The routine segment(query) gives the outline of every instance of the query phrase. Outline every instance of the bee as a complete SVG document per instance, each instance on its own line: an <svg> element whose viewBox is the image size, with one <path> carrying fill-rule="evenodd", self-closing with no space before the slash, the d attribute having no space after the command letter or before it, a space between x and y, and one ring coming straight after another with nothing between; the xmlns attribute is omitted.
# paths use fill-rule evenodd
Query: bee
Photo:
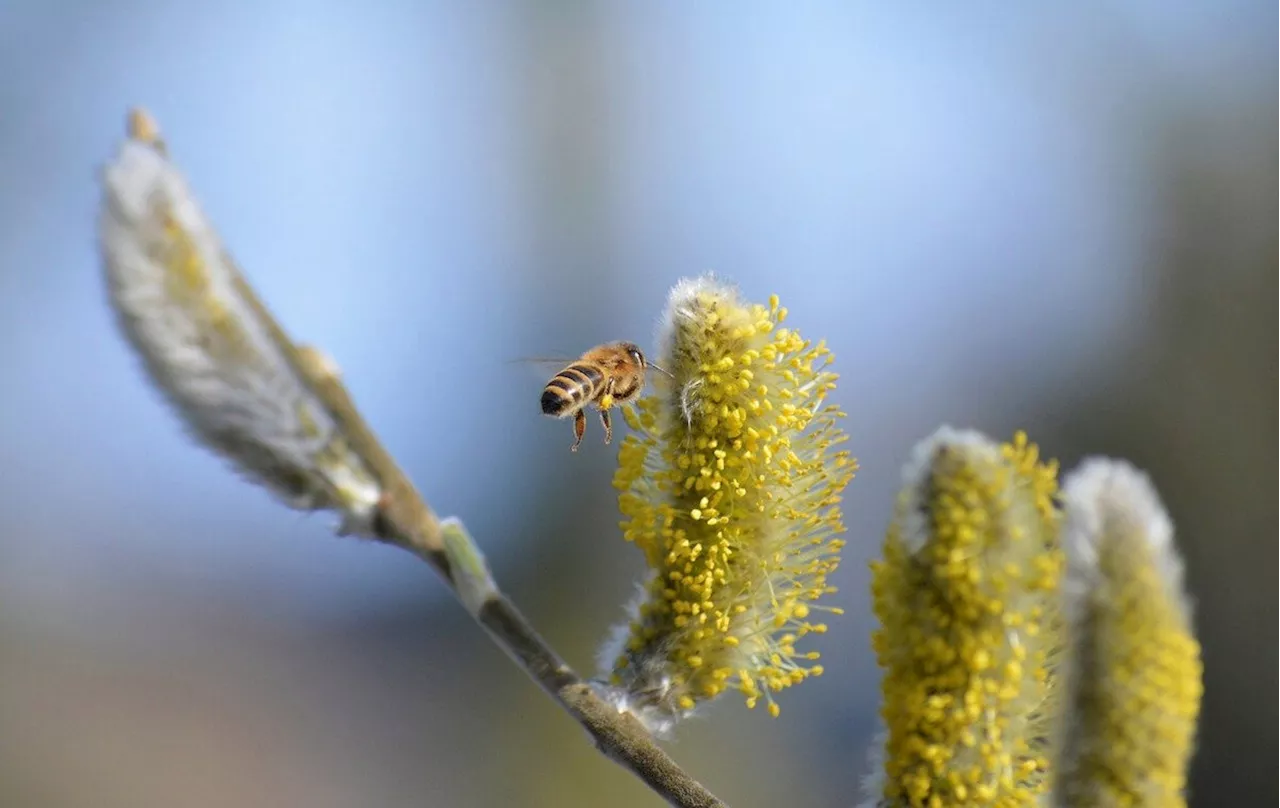
<svg viewBox="0 0 1280 808"><path fill-rule="evenodd" d="M541 408L545 415L557 418L572 417L575 440L570 451L577 451L585 432L587 406L593 406L598 410L605 432L605 445L612 440L611 407L629 403L638 398L643 389L647 369L652 369L670 376L668 372L648 362L638 346L629 342L615 342L594 347L566 366L547 383L541 395Z"/></svg>

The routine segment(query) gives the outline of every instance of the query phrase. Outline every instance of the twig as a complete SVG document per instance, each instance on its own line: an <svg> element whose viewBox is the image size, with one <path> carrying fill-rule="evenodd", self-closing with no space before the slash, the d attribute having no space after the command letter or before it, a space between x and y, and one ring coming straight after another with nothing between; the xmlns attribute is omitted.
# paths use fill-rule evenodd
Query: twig
<svg viewBox="0 0 1280 808"><path fill-rule="evenodd" d="M384 541L408 550L429 563L451 587L467 609L504 651L587 731L602 754L633 773L671 805L680 808L727 808L725 804L679 767L654 741L637 719L610 706L541 637L511 601L497 587L478 547L459 521L438 519L363 419L332 366L313 348L296 349L300 366L343 429L352 450L366 462L386 492L380 508L378 531ZM258 305L260 315L273 323L266 308Z"/></svg>
<svg viewBox="0 0 1280 808"><path fill-rule="evenodd" d="M212 229L171 164L157 124L144 110L134 110L128 121L129 150L107 170L108 191L100 224L111 297L126 334L146 361L152 377L179 409L198 438L297 508L338 510L344 516L343 528L408 550L431 565L500 647L587 730L602 753L634 774L675 808L710 808L724 805L676 765L654 742L639 720L610 706L549 647L495 584L481 552L459 521L439 520L358 412L333 363L320 351L294 343L219 245Z"/></svg>

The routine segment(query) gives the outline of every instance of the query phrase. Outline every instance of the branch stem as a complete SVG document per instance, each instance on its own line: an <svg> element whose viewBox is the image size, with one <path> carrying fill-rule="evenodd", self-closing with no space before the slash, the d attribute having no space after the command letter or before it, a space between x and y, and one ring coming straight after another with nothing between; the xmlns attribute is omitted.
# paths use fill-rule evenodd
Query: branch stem
<svg viewBox="0 0 1280 808"><path fill-rule="evenodd" d="M255 346L242 327L252 320L251 333L264 335L318 399L337 426L338 439L376 481L376 505L363 496L358 510L348 508L334 490L320 504L343 513L343 528L406 549L432 566L500 647L589 733L600 750L610 759L633 773L675 808L712 808L725 805L689 776L658 747L638 720L611 707L556 654L496 586L481 551L459 521L439 520L360 414L334 365L322 352L293 342L229 257L220 251L175 258L153 255L157 242L154 232L177 227L177 220L152 221L123 203L120 193L149 188L152 194L178 194L188 220L203 229L200 244L218 243L172 167L157 123L142 109L129 113L127 138L151 150L154 160L115 165L118 176L108 184L106 205L113 211L103 253L116 285L112 302L126 318L140 318L140 306L169 305L166 318L147 311L148 329L130 333L135 346L150 363L153 379L172 396L178 376L191 387L192 363L213 365L199 381L204 390L227 356L189 358L188 354L231 344L217 328L231 327L235 349L252 354ZM281 458L246 443L245 435L210 437L206 428L205 442L259 474L297 473L295 458ZM194 318L185 301L175 304L147 286L157 277L171 283L176 276L185 294L201 296L202 318ZM213 406L184 387L185 417ZM294 375L275 367L243 369L251 380ZM214 294L207 273L214 268L231 287ZM175 359L174 333L195 332L182 347L182 362ZM285 480L282 489L293 495L308 492L295 476ZM276 417L273 411L250 413L260 420ZM190 233L181 233L180 244L194 244ZM214 422L224 429L229 420L224 413ZM230 299L239 307L233 313L225 304ZM301 423L307 411L291 415ZM185 317L180 327L168 321ZM246 322L226 324L238 316ZM152 334L161 319L166 325Z"/></svg>
<svg viewBox="0 0 1280 808"><path fill-rule="evenodd" d="M655 742L639 720L612 707L548 645L493 580L479 548L458 520L439 520L366 423L330 363L317 362L315 349L301 348L298 362L343 430L352 450L366 462L385 491L379 514L379 538L413 553L434 568L472 615L513 661L587 731L602 754L631 772L674 808L728 808L725 804L678 766Z"/></svg>
<svg viewBox="0 0 1280 808"><path fill-rule="evenodd" d="M619 712L601 699L589 683L585 682L547 645L510 601L500 594L490 597L476 617L499 645L554 699L589 733L598 749L611 760L629 770L671 805L686 808L725 808L725 804L684 771L653 741L645 728L631 715Z"/></svg>

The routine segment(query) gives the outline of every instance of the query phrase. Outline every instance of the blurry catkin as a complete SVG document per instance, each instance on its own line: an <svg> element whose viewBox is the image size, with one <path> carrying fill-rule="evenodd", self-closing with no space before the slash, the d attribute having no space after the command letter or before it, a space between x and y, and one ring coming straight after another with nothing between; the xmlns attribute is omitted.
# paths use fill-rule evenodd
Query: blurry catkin
<svg viewBox="0 0 1280 808"><path fill-rule="evenodd" d="M1037 449L1019 433L1011 444L998 445L981 434L943 428L918 446L904 473L905 485L884 544L883 558L872 564L873 607L880 624L872 640L882 670L884 745L875 755L882 768L873 779L869 805L886 806L1008 806L1036 804L1045 790L1048 765L1044 750L1050 717L1051 669L1059 632L1058 587L1063 561L1057 545L1056 464L1040 464Z"/></svg>
<svg viewBox="0 0 1280 808"><path fill-rule="evenodd" d="M824 401L837 376L827 369L831 354L823 343L813 344L781 325L787 314L774 297L767 306L745 303L733 289L710 277L681 281L670 294L660 339L661 364L673 374L626 416L633 431L622 444L616 477L624 538L641 548L652 574L626 623L600 654L611 681L610 698L660 732L724 690L738 689L751 707L763 700L775 716L779 712L772 693L821 673L817 652L797 650L796 643L808 634L825 632L826 625L810 621L816 610L840 611L814 602L835 590L825 582L838 563L842 541L841 492L854 473L856 462L840 446L848 438L837 425L844 414Z"/></svg>
<svg viewBox="0 0 1280 808"><path fill-rule="evenodd" d="M381 491L359 458L353 455L308 378L308 365L320 372L324 363L307 359L276 326L233 263L178 170L171 164L156 124L144 111L134 111L129 118L128 135L102 173L103 195L99 220L100 245L111 302L126 338L142 358L150 376L182 416L191 434L295 509L337 511L343 518L342 532L367 533Z"/></svg>
<svg viewBox="0 0 1280 808"><path fill-rule="evenodd" d="M1065 666L1062 738L1057 753L1055 804L1062 806L1183 806L1186 770L1192 750L1202 690L1200 649L1195 637L1182 580L1182 564L1173 542L1173 526L1148 478L1123 461L1096 458L1085 461L1064 483L1065 520L1062 538L1068 561L1064 593L1070 640Z"/></svg>

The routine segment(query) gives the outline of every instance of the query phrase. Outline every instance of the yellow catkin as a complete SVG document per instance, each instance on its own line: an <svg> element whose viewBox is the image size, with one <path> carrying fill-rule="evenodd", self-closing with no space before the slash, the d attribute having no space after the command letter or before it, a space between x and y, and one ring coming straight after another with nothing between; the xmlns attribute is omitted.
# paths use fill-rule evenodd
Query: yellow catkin
<svg viewBox="0 0 1280 808"><path fill-rule="evenodd" d="M1064 545L1068 555L1067 613L1071 626L1065 691L1064 730L1054 797L1059 805L1184 807L1186 767L1191 756L1202 690L1200 647L1192 631L1171 524L1156 493L1144 475L1126 463L1100 458L1086 461L1068 479L1063 491L1066 510Z"/></svg>
<svg viewBox="0 0 1280 808"><path fill-rule="evenodd" d="M1040 463L1036 448L1021 435L1002 447L976 433L944 429L920 445L884 545L883 559L873 563L873 606L880 623L872 643L883 671L883 717L886 733L876 804L898 806L1013 806L1034 804L1046 790L1045 723L1051 684L1051 660L1058 633L1057 589L1063 562L1056 544L1056 465Z"/></svg>
<svg viewBox="0 0 1280 808"><path fill-rule="evenodd" d="M837 377L827 369L831 351L780 325L787 314L773 297L768 306L743 303L735 291L710 278L679 283L670 298L660 357L673 378L626 415L632 430L620 449L616 477L624 538L641 548L652 572L645 596L609 659L611 678L629 704L672 720L727 690L738 689L750 708L763 701L772 715L779 713L772 694L822 672L812 661L818 654L796 649L802 637L826 631L815 610L839 611L816 602L835 591L826 581L838 563L844 527L838 502L857 464L840 446L847 438L837 424L844 414L824 402Z"/></svg>

